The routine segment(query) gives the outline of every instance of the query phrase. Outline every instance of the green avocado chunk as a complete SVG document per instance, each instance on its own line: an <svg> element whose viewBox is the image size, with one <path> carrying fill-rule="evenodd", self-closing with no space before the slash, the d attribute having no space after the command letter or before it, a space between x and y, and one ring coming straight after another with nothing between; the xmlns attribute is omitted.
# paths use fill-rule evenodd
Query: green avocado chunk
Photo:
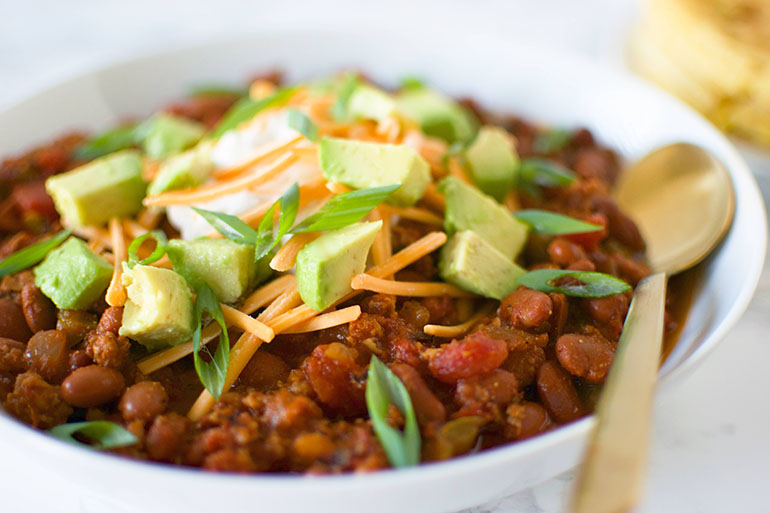
<svg viewBox="0 0 770 513"><path fill-rule="evenodd" d="M194 289L204 282L210 286L220 301L224 303L235 303L253 284L257 269L257 265L254 260L254 247L225 239L204 238L190 241L178 239L169 240L167 249L168 255L175 270L184 277Z"/></svg>
<svg viewBox="0 0 770 513"><path fill-rule="evenodd" d="M516 279L527 271L512 262L485 240L473 232L468 230L455 233L442 249L439 264L439 274L444 280L461 288L489 298L500 299L506 296L516 288Z"/></svg>
<svg viewBox="0 0 770 513"><path fill-rule="evenodd" d="M191 339L194 329L194 310L192 294L184 278L172 270L139 264L130 269L124 263L123 285L126 286L127 298L123 313L122 324L118 334L135 340L150 350L181 344Z"/></svg>
<svg viewBox="0 0 770 513"><path fill-rule="evenodd" d="M202 143L191 149L165 159L160 165L158 172L148 188L148 194L153 195L162 193L171 190L193 187L203 184L209 177L214 168L214 164L211 159L212 144Z"/></svg>
<svg viewBox="0 0 770 513"><path fill-rule="evenodd" d="M114 267L102 257L96 254L80 239L71 236L67 241L47 255L41 264L34 268L35 284L59 309L87 309L103 294L110 282Z"/></svg>
<svg viewBox="0 0 770 513"><path fill-rule="evenodd" d="M302 249L297 256L296 265L297 284L301 297L306 304L315 310L324 310L351 291L350 282L354 276L364 271L369 250L382 225L381 221L376 222L358 223L325 233Z"/></svg>
<svg viewBox="0 0 770 513"><path fill-rule="evenodd" d="M168 114L162 113L152 117L143 123L140 128L142 137L142 147L146 154L155 159L162 159L190 147L205 135L206 129L204 125L188 119Z"/></svg>
<svg viewBox="0 0 770 513"><path fill-rule="evenodd" d="M508 210L497 202L474 187L464 183L460 180L451 176L442 180L438 186L438 190L445 196L446 202L445 219L444 226L449 235L466 230L472 230L503 254L507 258L512 261L516 258L526 243L528 234L528 226L514 218Z"/></svg>
<svg viewBox="0 0 770 513"><path fill-rule="evenodd" d="M486 126L480 129L478 135L465 151L465 156L471 176L476 185L483 191L499 201L503 199L508 192L515 184L518 167L518 156L510 143L508 134L503 128Z"/></svg>
<svg viewBox="0 0 770 513"><path fill-rule="evenodd" d="M72 228L87 225L102 225L112 217L123 217L132 216L140 210L146 190L146 184L142 178L142 163L139 152L135 150L124 150L106 156L67 172L55 175L47 179L45 185L47 191L52 197L58 212L61 216L64 225Z"/></svg>
<svg viewBox="0 0 770 513"><path fill-rule="evenodd" d="M411 88L399 94L396 99L399 111L416 120L420 125L422 131L428 135L435 136L445 140L450 143L470 141L475 135L478 122L469 111L448 97L438 92L423 88Z"/></svg>
<svg viewBox="0 0 770 513"><path fill-rule="evenodd" d="M391 116L395 115L398 111L394 99L385 92L372 86L365 84L361 84L356 87L349 100L348 105L348 112L354 118L372 119L380 122Z"/></svg>
<svg viewBox="0 0 770 513"><path fill-rule="evenodd" d="M402 186L391 194L386 202L399 206L411 206L421 198L431 178L429 166L416 151L405 145L394 145L324 137L320 143L320 162L325 179L358 189L398 184Z"/></svg>

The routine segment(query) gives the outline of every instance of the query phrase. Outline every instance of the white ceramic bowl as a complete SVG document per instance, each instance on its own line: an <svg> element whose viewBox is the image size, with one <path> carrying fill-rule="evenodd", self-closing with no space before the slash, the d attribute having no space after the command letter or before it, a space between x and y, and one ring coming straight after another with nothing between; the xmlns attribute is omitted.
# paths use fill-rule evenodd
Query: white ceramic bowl
<svg viewBox="0 0 770 513"><path fill-rule="evenodd" d="M728 167L736 190L737 208L730 234L705 264L690 315L677 346L660 372L661 394L671 387L723 338L747 306L760 276L766 244L765 213L754 179L733 146L701 117L669 96L625 74L570 55L555 54L507 41L477 36L459 39L458 34L410 36L380 31L343 33L280 32L246 37L139 58L97 70L42 91L0 114L0 156L15 153L71 128L101 129L126 116L147 114L184 93L189 85L210 81L241 81L255 70L285 69L293 81L346 68L361 69L387 84L406 74L416 74L452 95L470 95L489 108L519 114L547 123L588 126L601 141L632 160L669 141L688 141L709 149ZM407 470L329 477L216 475L187 469L130 461L62 444L0 414L0 438L13 444L46 467L56 469L84 493L98 493L129 511L184 511L188 512L241 511L245 506L267 512L450 512L488 501L536 484L576 464L593 421L590 417L534 439L475 455Z"/></svg>

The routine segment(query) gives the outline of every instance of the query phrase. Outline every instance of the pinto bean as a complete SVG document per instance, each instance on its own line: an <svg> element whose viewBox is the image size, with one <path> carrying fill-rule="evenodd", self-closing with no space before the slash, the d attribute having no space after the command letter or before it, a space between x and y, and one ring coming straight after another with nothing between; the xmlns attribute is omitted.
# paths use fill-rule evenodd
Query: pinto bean
<svg viewBox="0 0 770 513"><path fill-rule="evenodd" d="M563 331L568 317L568 303L565 295L561 293L551 293L550 296L552 301L553 309L551 320L551 330L549 335L553 339L557 339Z"/></svg>
<svg viewBox="0 0 770 513"><path fill-rule="evenodd" d="M33 284L26 284L21 291L21 303L24 316L30 330L34 333L45 330L51 330L55 328L57 319L55 305Z"/></svg>
<svg viewBox="0 0 770 513"><path fill-rule="evenodd" d="M97 365L93 365L76 369L62 382L62 398L69 404L76 407L87 408L98 406L118 398L125 388L125 382L122 374L114 369Z"/></svg>
<svg viewBox="0 0 770 513"><path fill-rule="evenodd" d="M26 342L32 334L29 328L24 314L22 308L18 305L9 297L0 298L0 337L7 338L23 342Z"/></svg>
<svg viewBox="0 0 770 513"><path fill-rule="evenodd" d="M637 251L642 251L645 247L645 243L636 225L631 219L621 212L616 203L610 197L594 197L594 207L606 216L608 223L609 233L615 238L627 246L632 250Z"/></svg>
<svg viewBox="0 0 770 513"><path fill-rule="evenodd" d="M273 386L279 381L285 380L288 376L290 370L286 363L279 357L265 351L258 351L254 355L244 369L239 378L241 383L247 386L262 389Z"/></svg>
<svg viewBox="0 0 770 513"><path fill-rule="evenodd" d="M509 406L506 412L507 416L507 422L505 432L507 436L511 439L519 440L531 437L548 429L551 423L546 410L539 404L532 402L525 402L521 404L513 404Z"/></svg>
<svg viewBox="0 0 770 513"><path fill-rule="evenodd" d="M5 373L14 374L26 371L28 367L24 354L26 350L25 344L11 339L4 338L0 338L0 374Z"/></svg>
<svg viewBox="0 0 770 513"><path fill-rule="evenodd" d="M143 381L135 384L128 388L123 394L118 407L122 414L124 419L129 422L136 420L147 421L159 415L165 411L168 401L168 395L163 386L159 382L149 381Z"/></svg>
<svg viewBox="0 0 770 513"><path fill-rule="evenodd" d="M528 329L537 327L548 321L552 313L552 302L550 297L545 293L525 288L522 287L505 297L502 301L499 310L499 314L501 318L511 323L514 327L522 329Z"/></svg>
<svg viewBox="0 0 770 513"><path fill-rule="evenodd" d="M564 369L574 376L585 379L588 383L597 384L603 383L614 358L614 348L613 344L600 335L565 334L560 337L556 344L556 352L558 360Z"/></svg>
<svg viewBox="0 0 770 513"><path fill-rule="evenodd" d="M586 251L580 246L563 238L556 238L548 245L547 252L551 260L551 261L561 266L567 266L576 261L586 258Z"/></svg>
<svg viewBox="0 0 770 513"><path fill-rule="evenodd" d="M434 377L440 381L451 384L460 379L485 374L499 367L505 360L508 354L506 343L501 340L493 339L480 330L467 336L460 341L455 340L427 353L429 370Z"/></svg>
<svg viewBox="0 0 770 513"><path fill-rule="evenodd" d="M63 332L56 330L48 330L35 333L28 342L25 357L29 365L33 369L49 383L59 383L67 376L69 369L69 355L66 336Z"/></svg>
<svg viewBox="0 0 770 513"><path fill-rule="evenodd" d="M435 421L440 422L446 418L446 409L442 403L429 388L417 370L410 366L402 363L392 364L391 369L399 378L403 383L408 391L414 407L419 423L422 425Z"/></svg>
<svg viewBox="0 0 770 513"><path fill-rule="evenodd" d="M581 403L577 392L568 373L561 368L557 362L550 360L542 364L538 370L537 377L538 396L550 415L557 423L561 424L573 421L584 415L585 411Z"/></svg>
<svg viewBox="0 0 770 513"><path fill-rule="evenodd" d="M582 304L591 318L599 324L599 328L606 337L617 342L621 332L629 306L629 297L625 294L615 294L615 295L599 298L591 298L583 299Z"/></svg>

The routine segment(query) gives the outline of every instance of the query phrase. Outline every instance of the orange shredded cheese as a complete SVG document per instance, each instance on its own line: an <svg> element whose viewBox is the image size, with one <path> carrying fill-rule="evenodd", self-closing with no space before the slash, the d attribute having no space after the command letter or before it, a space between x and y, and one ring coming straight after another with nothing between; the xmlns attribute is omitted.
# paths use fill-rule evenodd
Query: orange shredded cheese
<svg viewBox="0 0 770 513"><path fill-rule="evenodd" d="M489 302L480 310L463 323L452 326L435 325L429 324L424 327L424 332L429 335L445 338L455 338L463 335L469 331L472 327L494 310L495 304L491 302Z"/></svg>
<svg viewBox="0 0 770 513"><path fill-rule="evenodd" d="M125 289L122 282L122 276L123 272L122 265L128 258L122 223L118 218L111 218L109 222L109 228L110 236L113 248L113 254L114 258L113 263L114 268L112 277L105 296L107 304L111 306L124 306L127 298Z"/></svg>
<svg viewBox="0 0 770 513"><path fill-rule="evenodd" d="M455 177L468 185L470 182L467 175L465 171L460 164L459 159L455 156L449 157L449 164L448 166L450 175Z"/></svg>
<svg viewBox="0 0 770 513"><path fill-rule="evenodd" d="M101 244L103 248L113 249L112 241L109 233L107 230L93 226L81 226L79 227L72 228L73 233L89 242L93 242L95 241Z"/></svg>
<svg viewBox="0 0 770 513"><path fill-rule="evenodd" d="M259 338L266 342L269 342L275 337L272 328L244 313L236 309L225 304L221 304L224 318L226 323L231 326L234 326Z"/></svg>
<svg viewBox="0 0 770 513"><path fill-rule="evenodd" d="M245 299L240 309L244 313L250 314L263 307L273 301L286 289L296 285L296 278L292 275L284 275L257 289Z"/></svg>
<svg viewBox="0 0 770 513"><path fill-rule="evenodd" d="M353 277L351 281L351 287L355 290L367 290L379 293L410 297L423 297L447 295L453 297L476 297L472 293L462 290L450 284L438 282L404 282L377 278L367 274L360 274Z"/></svg>
<svg viewBox="0 0 770 513"><path fill-rule="evenodd" d="M444 196L440 193L438 191L434 183L429 183L422 198L425 203L436 210L437 212L444 213L446 206L446 202Z"/></svg>
<svg viewBox="0 0 770 513"><path fill-rule="evenodd" d="M361 306L356 305L320 315L308 321L296 325L283 332L288 334L312 332L346 324L355 320L361 315Z"/></svg>
<svg viewBox="0 0 770 513"><path fill-rule="evenodd" d="M397 207L390 205L381 205L381 207L391 213L403 218L412 220L427 224L438 226L443 226L444 220L442 217L428 210L417 207Z"/></svg>
<svg viewBox="0 0 770 513"><path fill-rule="evenodd" d="M320 235L317 233L301 233L293 235L285 245L278 251L269 264L271 268L279 272L285 272L294 267L298 253L309 243L316 239Z"/></svg>
<svg viewBox="0 0 770 513"><path fill-rule="evenodd" d="M297 161L298 157L289 153L259 172L255 171L229 180L216 182L212 184L190 189L179 190L146 197L143 202L147 206L186 205L210 201L219 197L241 191L245 189L252 189L268 181L276 176Z"/></svg>
<svg viewBox="0 0 770 513"><path fill-rule="evenodd" d="M346 186L342 184L330 181L326 183L326 188L334 194L341 194L352 191Z"/></svg>

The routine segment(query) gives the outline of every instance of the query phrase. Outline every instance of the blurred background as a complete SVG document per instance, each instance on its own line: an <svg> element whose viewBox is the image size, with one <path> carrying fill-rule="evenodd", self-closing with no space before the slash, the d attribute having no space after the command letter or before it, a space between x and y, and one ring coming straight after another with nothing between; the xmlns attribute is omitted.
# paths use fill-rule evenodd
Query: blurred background
<svg viewBox="0 0 770 513"><path fill-rule="evenodd" d="M238 34L284 28L391 27L418 33L449 32L468 39L479 32L589 56L615 67L629 69L679 96L732 136L753 169L767 200L770 189L770 96L770 0L472 0L357 2L198 0L175 1L137 0L130 2L83 0L3 0L0 21L0 109L60 79L127 56ZM770 381L763 362L770 360L770 347L765 341L770 322L770 279L766 271L751 307L723 345L674 393L658 397L647 499L641 512L768 511L766 483L770 475L765 456L770 452L770 414L765 397ZM23 511L13 506L13 483L45 476L49 490L41 490L35 511L72 512L95 508L91 498L59 495L56 475L18 458L12 470L5 463L0 470L0 486L6 511ZM565 495L573 475L568 473L528 491L473 512L563 512ZM495 66L515 66L515 54L509 63L489 63Z"/></svg>

